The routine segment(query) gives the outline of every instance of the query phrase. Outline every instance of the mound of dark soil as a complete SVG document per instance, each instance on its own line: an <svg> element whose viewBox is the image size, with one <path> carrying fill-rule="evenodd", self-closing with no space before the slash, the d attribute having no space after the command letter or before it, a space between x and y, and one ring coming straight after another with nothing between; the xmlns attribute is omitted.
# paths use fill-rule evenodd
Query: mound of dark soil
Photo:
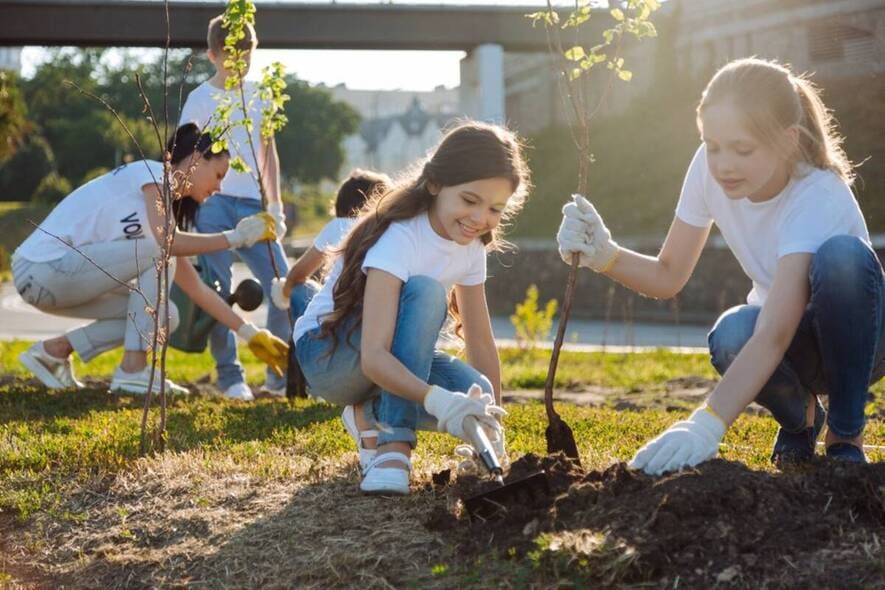
<svg viewBox="0 0 885 590"><path fill-rule="evenodd" d="M509 482L544 468L549 475L551 494L512 507L492 520L480 522L438 508L426 525L455 541L458 554L470 561L495 547L500 554L521 558L531 552L540 563L560 575L607 584L633 584L652 581L657 587L710 587L718 585L783 588L813 585L819 588L885 588L885 464L854 465L820 461L804 468L782 473L753 471L738 463L715 460L685 472L656 479L627 469L622 462L602 471L583 472L562 456L542 457L527 455L512 465ZM489 483L464 476L448 487L450 494L463 498L488 489ZM543 542L537 540L540 533L552 533Z"/></svg>

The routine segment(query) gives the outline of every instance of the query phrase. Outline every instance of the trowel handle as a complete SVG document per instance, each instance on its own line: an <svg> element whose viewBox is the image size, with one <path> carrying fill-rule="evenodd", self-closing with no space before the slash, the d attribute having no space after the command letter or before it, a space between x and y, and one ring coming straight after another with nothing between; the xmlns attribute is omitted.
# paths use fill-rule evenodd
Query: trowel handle
<svg viewBox="0 0 885 590"><path fill-rule="evenodd" d="M495 476L501 476L503 473L503 469L494 450L494 448L485 431L475 417L467 415L464 419L462 425L465 434L470 441L489 473Z"/></svg>

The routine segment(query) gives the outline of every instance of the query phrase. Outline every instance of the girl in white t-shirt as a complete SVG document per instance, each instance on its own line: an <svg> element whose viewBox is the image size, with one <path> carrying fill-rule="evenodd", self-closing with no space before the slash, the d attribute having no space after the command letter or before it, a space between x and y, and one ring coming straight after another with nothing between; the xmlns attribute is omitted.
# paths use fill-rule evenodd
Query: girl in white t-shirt
<svg viewBox="0 0 885 590"><path fill-rule="evenodd" d="M863 463L864 404L869 386L883 375L885 287L882 268L872 247L863 217L851 190L852 166L845 155L834 122L812 83L774 62L744 58L725 65L710 81L697 108L697 121L703 142L689 167L671 228L658 257L645 256L617 246L594 207L580 195L567 205L557 238L564 261L579 253L580 263L650 297L669 298L677 294L690 277L714 222L753 285L747 303L724 312L708 335L712 364L724 376L704 405L642 448L630 464L653 475L694 465L715 456L726 429L752 400L767 408L781 425L770 457L775 464L811 460L822 424L827 423L826 454L832 458ZM816 397L827 394L829 417Z"/></svg>
<svg viewBox="0 0 885 590"><path fill-rule="evenodd" d="M334 218L325 225L317 235L313 243L293 265L285 279L273 279L271 289L271 300L279 309L289 309L293 323L303 314L306 307L321 286L309 279L322 268L328 251L333 250L342 240L355 223L360 210L364 207L367 200L376 192L384 192L392 184L388 175L366 170L354 169L340 185L334 201Z"/></svg>
<svg viewBox="0 0 885 590"><path fill-rule="evenodd" d="M15 287L25 301L43 311L58 315L96 320L90 324L49 340L38 342L19 356L21 363L49 388L82 387L73 374L69 356L76 351L85 362L105 351L124 345L124 357L112 376L111 390L137 394L147 393L149 373L146 352L153 340L154 320L145 308L157 306L159 288L155 271L164 231L162 188L164 169L162 162L146 160L126 164L82 186L63 199L33 233L17 249L11 258ZM287 346L268 332L245 322L211 289L202 282L190 262L184 257L275 239L274 220L265 213L243 219L234 230L216 234L198 234L176 230L171 248L170 276L194 302L219 321L237 332L257 355L281 374L286 362ZM173 209L179 228L189 229L199 204L216 191L228 168L228 153L212 153L210 135L201 133L194 123L179 127L166 148L171 157L169 172L174 194ZM170 301L168 333L173 332L178 322L177 309ZM187 391L167 380L167 390Z"/></svg>
<svg viewBox="0 0 885 590"><path fill-rule="evenodd" d="M464 438L463 418L473 415L496 442L498 455L503 458L503 432L500 425L500 367L485 299L486 251L499 246L500 221L520 209L528 186L528 172L516 136L501 127L469 121L449 131L420 170L389 191L372 197L335 257L328 279L294 326L295 355L312 394L345 407L343 422L359 446L363 477L360 488L367 493L408 494L410 454L416 444L416 429L437 429ZM436 349L436 343L449 309L460 320L457 331L463 334L469 364Z"/></svg>

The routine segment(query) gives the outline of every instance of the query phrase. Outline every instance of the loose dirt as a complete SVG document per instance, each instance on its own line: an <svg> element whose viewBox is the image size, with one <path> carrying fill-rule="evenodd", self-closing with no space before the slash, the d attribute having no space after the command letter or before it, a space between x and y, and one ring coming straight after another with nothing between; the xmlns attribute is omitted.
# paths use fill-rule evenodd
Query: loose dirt
<svg viewBox="0 0 885 590"><path fill-rule="evenodd" d="M562 456L527 455L513 464L507 480L512 481L543 469L549 474L551 494L514 507L486 522L472 521L450 501L451 511L439 506L425 525L458 545L456 553L468 561L492 549L515 559L532 559L553 578L564 573L579 582L609 585L649 584L653 587L743 587L794 588L814 583L819 588L885 588L885 464L851 465L820 460L809 466L782 473L753 471L738 463L714 460L679 474L654 478L627 469L623 462L602 471L583 472ZM450 497L464 498L488 489L491 484L471 476L458 478L446 488Z"/></svg>

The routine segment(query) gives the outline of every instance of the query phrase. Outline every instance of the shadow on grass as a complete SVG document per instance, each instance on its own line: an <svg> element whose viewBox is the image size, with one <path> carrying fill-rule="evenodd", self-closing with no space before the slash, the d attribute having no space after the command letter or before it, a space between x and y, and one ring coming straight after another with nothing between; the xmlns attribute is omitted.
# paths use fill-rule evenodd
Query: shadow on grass
<svg viewBox="0 0 885 590"><path fill-rule="evenodd" d="M202 394L168 399L167 428L179 451L214 442L222 435L227 442L238 442L266 440L281 430L304 428L312 424L338 418L340 410L331 405L320 403L294 405L278 400L245 404L237 404ZM94 413L111 413L123 410L142 410L144 398L133 396L120 396L111 394L95 385L79 390L52 391L29 380L8 378L0 382L0 422L43 422L45 432L67 433L67 427L52 424L57 419L75 420ZM154 401L152 412L157 413L158 401Z"/></svg>
<svg viewBox="0 0 885 590"><path fill-rule="evenodd" d="M80 390L69 389L65 390L50 390L33 379L6 377L0 383L0 422L17 421L42 421L59 418L78 418L96 411L117 411L120 407L118 399L108 393L105 386L95 384Z"/></svg>
<svg viewBox="0 0 885 590"><path fill-rule="evenodd" d="M228 443L269 440L281 431L306 429L313 424L337 419L340 415L340 409L325 403L294 406L288 403L277 402L271 403L232 405L228 403L209 403L177 408L167 416L167 427L176 450L184 450L203 445L217 443L221 437ZM207 411L216 416L207 419Z"/></svg>

